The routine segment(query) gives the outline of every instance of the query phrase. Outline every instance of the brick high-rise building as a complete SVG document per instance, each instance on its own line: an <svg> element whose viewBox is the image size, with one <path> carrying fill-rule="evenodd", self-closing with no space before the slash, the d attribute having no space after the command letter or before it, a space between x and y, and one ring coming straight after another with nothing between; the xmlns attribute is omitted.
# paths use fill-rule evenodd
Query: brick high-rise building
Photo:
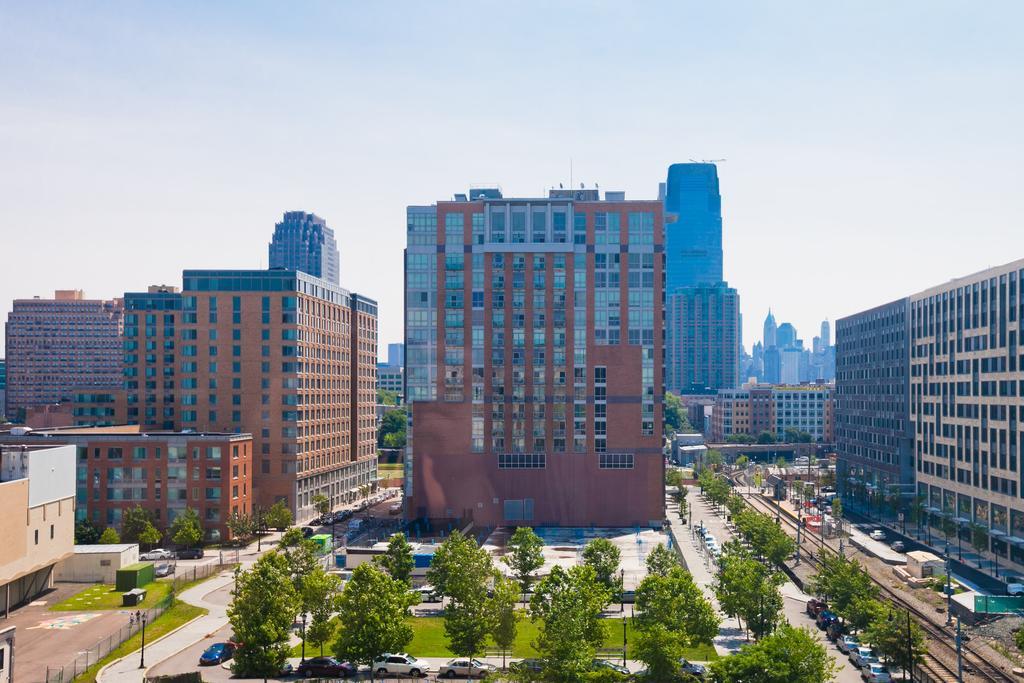
<svg viewBox="0 0 1024 683"><path fill-rule="evenodd" d="M736 388L740 383L739 371L740 333L740 299L737 291L722 283L684 287L666 295L666 389L676 393L711 393L719 389Z"/></svg>
<svg viewBox="0 0 1024 683"><path fill-rule="evenodd" d="M376 481L376 424L375 409L377 336L376 303L316 277L295 270L246 270L224 271L186 270L183 276L181 319L175 372L178 426L203 431L252 432L255 504L263 508L284 499L300 521L314 515L313 496L323 494L336 506L353 498L360 486Z"/></svg>
<svg viewBox="0 0 1024 683"><path fill-rule="evenodd" d="M178 338L182 301L180 290L172 286L161 285L149 287L146 293L126 293L124 297L124 386L127 424L140 424L145 429L174 430L176 422L176 347L182 343Z"/></svg>
<svg viewBox="0 0 1024 683"><path fill-rule="evenodd" d="M597 190L552 190L548 198L507 199L496 189L475 190L432 206L409 206L406 260L406 388L413 419L406 461L407 516L414 518L474 520L478 524L588 525L625 526L659 524L663 517L663 457L661 451L663 236L660 201L625 201L624 193L607 193L603 202Z"/></svg>
<svg viewBox="0 0 1024 683"><path fill-rule="evenodd" d="M53 299L32 298L15 300L5 327L7 376L6 413L9 419L16 419L24 409L70 399L74 389L106 390L119 388L122 383L121 371L122 355L121 345L122 301L85 299L81 290L57 290Z"/></svg>

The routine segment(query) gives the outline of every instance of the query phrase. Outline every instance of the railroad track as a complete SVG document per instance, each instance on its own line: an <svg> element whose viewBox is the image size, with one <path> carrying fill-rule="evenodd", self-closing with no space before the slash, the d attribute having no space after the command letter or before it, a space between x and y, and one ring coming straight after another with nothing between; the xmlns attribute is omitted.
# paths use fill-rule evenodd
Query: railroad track
<svg viewBox="0 0 1024 683"><path fill-rule="evenodd" d="M932 615L912 604L897 592L872 577L882 595L914 616L925 633L927 650L921 668L925 669L930 681L955 683L960 680L957 675L955 635L933 619ZM963 680L981 683L1000 683L1019 682L1020 679L992 664L962 642L961 647L961 657L963 665ZM823 549L833 553L837 552L820 536L804 527L801 532L801 555L814 566L820 565L819 552ZM742 497L754 509L776 517L777 507L757 494ZM789 535L796 536L797 522L787 511L781 510L777 517L793 532ZM731 480L738 489L741 482L735 477Z"/></svg>

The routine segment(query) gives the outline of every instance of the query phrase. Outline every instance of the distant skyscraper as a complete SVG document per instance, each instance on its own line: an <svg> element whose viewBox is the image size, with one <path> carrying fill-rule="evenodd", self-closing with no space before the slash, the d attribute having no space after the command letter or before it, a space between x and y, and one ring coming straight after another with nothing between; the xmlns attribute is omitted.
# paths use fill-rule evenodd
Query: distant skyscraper
<svg viewBox="0 0 1024 683"><path fill-rule="evenodd" d="M730 389L739 386L740 318L740 302L738 292L723 282L712 286L706 285L682 288L666 296L666 319L668 346L666 353L666 388L676 393L712 393L719 389Z"/></svg>
<svg viewBox="0 0 1024 683"><path fill-rule="evenodd" d="M389 343L387 347L388 353L388 358L387 365L393 368L404 366L405 360L405 347L404 343Z"/></svg>
<svg viewBox="0 0 1024 683"><path fill-rule="evenodd" d="M4 416L6 401L6 362L4 359L0 359L0 417Z"/></svg>
<svg viewBox="0 0 1024 683"><path fill-rule="evenodd" d="M285 212L282 222L276 224L272 240L269 246L269 267L298 270L336 285L340 283L339 266L339 254L334 232L323 219L315 215L299 211Z"/></svg>
<svg viewBox="0 0 1024 683"><path fill-rule="evenodd" d="M776 321L770 309L765 320L763 328L763 343L764 349L772 348L777 346L777 326Z"/></svg>
<svg viewBox="0 0 1024 683"><path fill-rule="evenodd" d="M780 325L777 330L776 335L776 344L780 349L795 346L797 341L797 333L794 326L788 322Z"/></svg>
<svg viewBox="0 0 1024 683"><path fill-rule="evenodd" d="M831 345L830 328L829 322L827 319L821 323L820 334L821 343L823 350Z"/></svg>
<svg viewBox="0 0 1024 683"><path fill-rule="evenodd" d="M666 292L670 294L680 287L706 284L715 285L723 280L722 222L720 193L716 166L712 164L683 163L670 165L665 199Z"/></svg>

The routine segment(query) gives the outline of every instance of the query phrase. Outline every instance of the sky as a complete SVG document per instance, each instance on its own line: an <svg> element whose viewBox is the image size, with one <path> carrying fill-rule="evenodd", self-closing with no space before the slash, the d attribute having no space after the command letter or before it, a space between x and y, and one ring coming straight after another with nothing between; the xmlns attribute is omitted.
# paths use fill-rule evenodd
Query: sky
<svg viewBox="0 0 1024 683"><path fill-rule="evenodd" d="M10 311L11 300L76 288L95 298L110 298L157 283L180 285L183 268L266 268L268 241L284 210L304 210L323 216L338 235L342 286L379 300L381 357L402 335L402 261L406 205L432 203L475 185L499 184L507 196L536 196L552 185L572 180L626 191L628 198L654 198L671 162L718 158L723 205L725 277L740 293L746 347L758 340L768 307L810 342L823 318L832 320L1023 255L1024 43L1019 36L1024 4L939 2L380 2L175 2L0 2L0 304Z"/></svg>

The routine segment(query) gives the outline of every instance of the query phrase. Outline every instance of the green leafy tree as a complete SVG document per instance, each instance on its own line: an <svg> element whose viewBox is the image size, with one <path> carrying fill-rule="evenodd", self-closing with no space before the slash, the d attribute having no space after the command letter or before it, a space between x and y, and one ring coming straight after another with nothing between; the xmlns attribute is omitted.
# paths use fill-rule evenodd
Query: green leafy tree
<svg viewBox="0 0 1024 683"><path fill-rule="evenodd" d="M680 666L679 661L685 654L683 640L679 635L661 624L651 624L640 629L636 633L631 651L633 657L643 662L648 670L646 680L661 682L678 681L680 677Z"/></svg>
<svg viewBox="0 0 1024 683"><path fill-rule="evenodd" d="M303 600L305 595L305 583L308 577L312 575L319 566L316 556L316 545L311 541L303 536L300 530L296 528L292 528L283 534L278 546L288 568L289 574L296 592ZM300 606L303 613L309 612L313 606L304 601Z"/></svg>
<svg viewBox="0 0 1024 683"><path fill-rule="evenodd" d="M800 440L800 432L797 428L789 427L784 430L784 443L798 443Z"/></svg>
<svg viewBox="0 0 1024 683"><path fill-rule="evenodd" d="M137 540L141 544L139 545L152 547L160 543L163 535L150 523L139 532Z"/></svg>
<svg viewBox="0 0 1024 683"><path fill-rule="evenodd" d="M724 612L744 623L755 639L760 639L775 630L782 619L783 600L779 589L784 581L782 574L774 571L751 556L738 542L732 541L725 544L719 564L719 572L714 585L715 593Z"/></svg>
<svg viewBox="0 0 1024 683"><path fill-rule="evenodd" d="M172 523L171 530L172 539L175 544L188 548L192 548L197 546L202 542L203 536L203 529L197 512L192 507L186 507L185 511L174 518Z"/></svg>
<svg viewBox="0 0 1024 683"><path fill-rule="evenodd" d="M715 683L825 683L834 680L837 669L834 658L829 655L824 646L807 628L797 628L784 624L774 633L755 643L744 646L739 652L715 661L710 665L711 677Z"/></svg>
<svg viewBox="0 0 1024 683"><path fill-rule="evenodd" d="M510 651L515 641L518 630L518 622L515 606L519 596L519 586L515 581L498 576L494 581L493 596L490 601L489 610L492 617L490 635L495 644L502 652L502 668L505 668L505 654Z"/></svg>
<svg viewBox="0 0 1024 683"><path fill-rule="evenodd" d="M724 457L721 452L715 449L709 449L705 455L704 459L707 466L713 469L720 469L724 464Z"/></svg>
<svg viewBox="0 0 1024 683"><path fill-rule="evenodd" d="M674 467L668 467L665 472L665 482L667 486L678 487L682 486L683 477L681 469Z"/></svg>
<svg viewBox="0 0 1024 683"><path fill-rule="evenodd" d="M972 547L979 555L978 565L981 566L980 554L988 549L988 533L986 527L973 522L970 526ZM956 524L952 519L944 518L942 524L943 531L947 539L952 536L956 529Z"/></svg>
<svg viewBox="0 0 1024 683"><path fill-rule="evenodd" d="M859 563L855 560L829 554L823 552L820 557L819 570L808 580L807 587L810 592L828 599L834 611L844 619L849 620L854 602L860 599L877 599L879 588Z"/></svg>
<svg viewBox="0 0 1024 683"><path fill-rule="evenodd" d="M735 444L752 444L755 442L755 438L751 435L747 433L733 433L726 437L726 443Z"/></svg>
<svg viewBox="0 0 1024 683"><path fill-rule="evenodd" d="M407 622L408 609L415 599L405 583L393 578L372 563L362 563L355 568L338 601L338 620L341 624L338 639L335 644L335 654L341 659L370 666L376 657L385 652L400 652L413 640L413 630Z"/></svg>
<svg viewBox="0 0 1024 683"><path fill-rule="evenodd" d="M341 583L340 578L327 572L318 564L309 575L304 579L300 596L302 610L310 614L310 624L305 630L305 639L312 645L319 648L322 656L324 644L333 638L335 628L330 619L336 607Z"/></svg>
<svg viewBox="0 0 1024 683"><path fill-rule="evenodd" d="M264 521L269 528L282 529L288 528L293 522L293 516L285 501L279 500L272 505L264 514Z"/></svg>
<svg viewBox="0 0 1024 683"><path fill-rule="evenodd" d="M557 565L537 586L530 603L530 617L539 627L539 633L535 646L545 662L545 680L564 681L578 681L583 679L590 670L596 649L602 646L606 633L600 614L612 596L605 583L599 580L592 566L585 564L565 569Z"/></svg>
<svg viewBox="0 0 1024 683"><path fill-rule="evenodd" d="M99 539L99 544L119 544L121 541L117 530L112 527L106 527L104 530Z"/></svg>
<svg viewBox="0 0 1024 683"><path fill-rule="evenodd" d="M393 406L398 405L398 396L397 392L378 389L377 394L377 402L382 405Z"/></svg>
<svg viewBox="0 0 1024 683"><path fill-rule="evenodd" d="M910 670L913 665L922 663L926 648L924 632L918 623L910 619L908 612L895 612L890 607L887 613L877 615L864 632L865 642L870 642L884 661L905 671Z"/></svg>
<svg viewBox="0 0 1024 683"><path fill-rule="evenodd" d="M260 557L250 570L236 571L235 586L227 614L237 640L242 643L234 655L232 669L235 674L242 677L277 677L290 651L288 642L293 624L299 608L299 598L290 579L287 561L279 553L272 551Z"/></svg>
<svg viewBox="0 0 1024 683"><path fill-rule="evenodd" d="M255 524L253 518L248 515L242 514L236 512L231 514L226 521L226 525L233 539L239 541L243 541L252 536L255 532Z"/></svg>
<svg viewBox="0 0 1024 683"><path fill-rule="evenodd" d="M382 448L400 448L404 447L406 442L407 416L406 411L402 408L396 408L385 413L378 431L378 446Z"/></svg>
<svg viewBox="0 0 1024 683"><path fill-rule="evenodd" d="M676 433L689 433L694 431L687 417L685 408L682 403L680 397L670 392L666 392L664 400L664 432L666 436L670 436Z"/></svg>
<svg viewBox="0 0 1024 683"><path fill-rule="evenodd" d="M411 587L411 577L414 566L414 560L411 546L406 539L405 534L397 533L392 535L389 540L387 549L384 554L376 557L375 562L384 569L394 578L403 582Z"/></svg>
<svg viewBox="0 0 1024 683"><path fill-rule="evenodd" d="M125 509L122 520L121 537L125 543L138 543L142 545L153 545L159 543L162 536L153 523L151 513L137 504L134 508Z"/></svg>
<svg viewBox="0 0 1024 683"><path fill-rule="evenodd" d="M758 434L756 441L757 444L766 445L775 444L775 437L773 433L769 431L763 431Z"/></svg>
<svg viewBox="0 0 1024 683"><path fill-rule="evenodd" d="M618 548L609 540L602 538L597 538L587 544L584 548L582 555L584 564L593 568L596 577L613 595L622 589L618 576L621 558L621 554Z"/></svg>
<svg viewBox="0 0 1024 683"><path fill-rule="evenodd" d="M313 496L312 503L318 514L322 516L328 514L331 510L331 504L329 499L325 495L318 493Z"/></svg>
<svg viewBox="0 0 1024 683"><path fill-rule="evenodd" d="M856 596L844 610L844 614L841 615L847 627L854 632L861 632L878 619L884 617L884 605L875 598L867 596Z"/></svg>
<svg viewBox="0 0 1024 683"><path fill-rule="evenodd" d="M667 577L672 569L680 566L677 555L660 542L648 555L646 559L647 574Z"/></svg>
<svg viewBox="0 0 1024 683"><path fill-rule="evenodd" d="M492 624L487 595L488 585L496 576L489 552L477 545L473 539L456 530L437 548L426 578L444 595L450 599L445 609L444 620L445 631L451 650L457 655L471 657L481 653Z"/></svg>
<svg viewBox="0 0 1024 683"><path fill-rule="evenodd" d="M100 541L101 533L88 518L87 518L75 524L74 539L75 545L87 545L96 544Z"/></svg>
<svg viewBox="0 0 1024 683"><path fill-rule="evenodd" d="M650 574L638 586L636 596L637 622L645 628L657 625L663 626L684 644L690 646L709 643L718 633L721 621L714 607L695 583L689 572L676 564L666 575Z"/></svg>
<svg viewBox="0 0 1024 683"><path fill-rule="evenodd" d="M737 457L735 461L735 465L737 469L746 469L750 462L749 457L746 455L742 454Z"/></svg>
<svg viewBox="0 0 1024 683"><path fill-rule="evenodd" d="M524 595L528 591L533 580L533 572L541 568L544 564L543 549L543 540L529 527L518 527L509 539L507 546L507 553L501 560L509 567L521 590Z"/></svg>

